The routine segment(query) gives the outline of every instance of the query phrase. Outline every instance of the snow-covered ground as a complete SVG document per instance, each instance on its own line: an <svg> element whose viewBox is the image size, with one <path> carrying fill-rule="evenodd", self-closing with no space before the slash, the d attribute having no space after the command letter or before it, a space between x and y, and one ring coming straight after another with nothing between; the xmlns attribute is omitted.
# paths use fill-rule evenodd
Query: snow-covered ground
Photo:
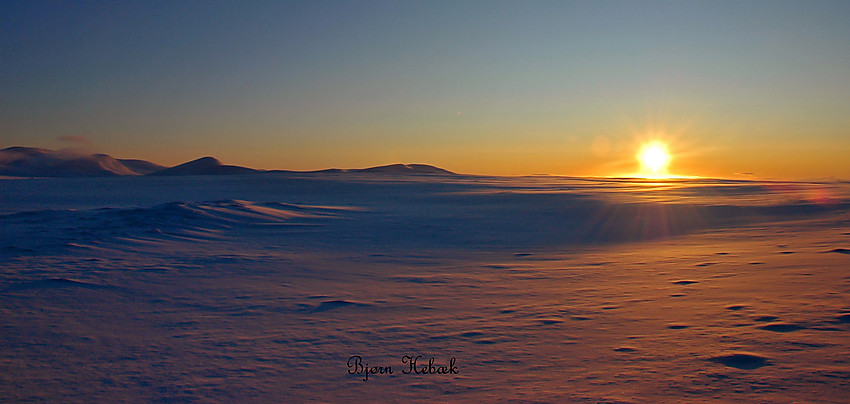
<svg viewBox="0 0 850 404"><path fill-rule="evenodd" d="M0 179L0 395L6 400L88 401L293 402L310 400L620 402L848 402L850 390L850 184L698 180L655 181L542 177L409 176L374 173L274 173L237 176ZM407 356L417 358L428 373L411 375Z"/></svg>

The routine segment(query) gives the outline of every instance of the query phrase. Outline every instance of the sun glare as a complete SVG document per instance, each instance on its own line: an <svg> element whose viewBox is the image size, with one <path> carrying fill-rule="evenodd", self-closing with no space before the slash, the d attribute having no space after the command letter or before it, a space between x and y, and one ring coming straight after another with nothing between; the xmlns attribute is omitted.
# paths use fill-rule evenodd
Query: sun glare
<svg viewBox="0 0 850 404"><path fill-rule="evenodd" d="M665 144L658 142L652 142L643 146L638 154L638 160L640 161L642 168L642 172L654 176L664 176L667 172L667 167L671 159L670 155Z"/></svg>

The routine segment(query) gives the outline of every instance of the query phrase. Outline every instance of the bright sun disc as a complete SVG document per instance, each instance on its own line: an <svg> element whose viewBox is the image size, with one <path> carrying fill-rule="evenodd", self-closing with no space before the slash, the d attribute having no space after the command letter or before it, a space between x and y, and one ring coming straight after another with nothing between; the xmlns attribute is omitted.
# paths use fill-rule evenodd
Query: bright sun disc
<svg viewBox="0 0 850 404"><path fill-rule="evenodd" d="M638 156L644 172L648 172L654 174L660 174L666 172L666 168L670 161L670 156L665 145L657 142L654 142L643 146Z"/></svg>

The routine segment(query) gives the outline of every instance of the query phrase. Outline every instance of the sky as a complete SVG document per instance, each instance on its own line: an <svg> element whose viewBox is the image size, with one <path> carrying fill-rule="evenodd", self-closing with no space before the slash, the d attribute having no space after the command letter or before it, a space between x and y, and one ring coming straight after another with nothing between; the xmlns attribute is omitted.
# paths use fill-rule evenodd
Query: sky
<svg viewBox="0 0 850 404"><path fill-rule="evenodd" d="M270 169L356 168L395 163L425 163L464 173L507 175L543 174L603 176L628 174L639 169L635 155L646 141L663 141L673 155L669 171L681 175L772 178L850 178L850 1L311 1L4 1L0 1L0 147L83 148L121 158L140 158L170 166L209 154L227 163Z"/></svg>

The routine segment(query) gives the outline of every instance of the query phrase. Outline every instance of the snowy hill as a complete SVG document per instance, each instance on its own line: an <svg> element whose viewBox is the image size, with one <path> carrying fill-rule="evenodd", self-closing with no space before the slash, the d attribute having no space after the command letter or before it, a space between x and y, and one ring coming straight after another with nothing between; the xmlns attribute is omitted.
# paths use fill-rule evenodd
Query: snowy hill
<svg viewBox="0 0 850 404"><path fill-rule="evenodd" d="M139 175L161 167L153 163L141 160L117 160L107 154L86 154L64 151L55 151L46 149L26 147L10 147L0 151L0 175L7 176L32 177L90 177Z"/></svg>

